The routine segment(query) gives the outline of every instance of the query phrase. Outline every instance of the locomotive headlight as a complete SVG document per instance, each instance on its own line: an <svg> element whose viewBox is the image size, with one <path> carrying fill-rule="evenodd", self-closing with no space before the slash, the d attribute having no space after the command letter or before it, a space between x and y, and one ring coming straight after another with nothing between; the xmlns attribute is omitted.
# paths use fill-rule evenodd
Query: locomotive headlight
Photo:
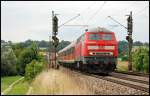
<svg viewBox="0 0 150 96"><path fill-rule="evenodd" d="M109 50L114 50L115 48L115 46L104 46L104 49Z"/></svg>
<svg viewBox="0 0 150 96"><path fill-rule="evenodd" d="M93 55L93 52L89 52L90 55Z"/></svg>
<svg viewBox="0 0 150 96"><path fill-rule="evenodd" d="M99 46L88 46L88 49L99 49Z"/></svg>

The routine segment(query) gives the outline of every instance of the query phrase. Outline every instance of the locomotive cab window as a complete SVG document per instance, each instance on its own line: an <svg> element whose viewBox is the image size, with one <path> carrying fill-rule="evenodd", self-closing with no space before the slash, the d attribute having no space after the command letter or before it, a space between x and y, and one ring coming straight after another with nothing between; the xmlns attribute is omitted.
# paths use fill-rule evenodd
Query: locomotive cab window
<svg viewBox="0 0 150 96"><path fill-rule="evenodd" d="M96 33L92 34L89 34L88 39L89 40L100 40L101 38L100 39L100 34Z"/></svg>
<svg viewBox="0 0 150 96"><path fill-rule="evenodd" d="M103 40L112 40L112 34L103 34L102 37Z"/></svg>

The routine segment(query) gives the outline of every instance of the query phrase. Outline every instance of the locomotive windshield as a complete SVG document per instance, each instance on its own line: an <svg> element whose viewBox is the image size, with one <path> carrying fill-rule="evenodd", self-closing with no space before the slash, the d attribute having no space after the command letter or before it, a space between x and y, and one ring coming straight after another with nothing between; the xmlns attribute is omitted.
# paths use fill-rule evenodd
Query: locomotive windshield
<svg viewBox="0 0 150 96"><path fill-rule="evenodd" d="M94 33L90 34L89 33L88 40L112 40L112 34L103 34L95 33L93 34Z"/></svg>
<svg viewBox="0 0 150 96"><path fill-rule="evenodd" d="M100 34L96 33L98 34L94 33L96 34L89 34L89 38L87 39L92 40L100 40L101 38L100 39Z"/></svg>
<svg viewBox="0 0 150 96"><path fill-rule="evenodd" d="M112 40L112 34L103 34L102 37L103 40Z"/></svg>

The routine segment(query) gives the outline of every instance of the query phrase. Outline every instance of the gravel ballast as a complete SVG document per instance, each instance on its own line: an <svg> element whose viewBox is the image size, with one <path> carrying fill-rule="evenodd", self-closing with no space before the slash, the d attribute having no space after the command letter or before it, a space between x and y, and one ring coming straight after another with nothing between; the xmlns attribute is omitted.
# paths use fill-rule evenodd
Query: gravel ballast
<svg viewBox="0 0 150 96"><path fill-rule="evenodd" d="M90 90L92 94L101 95L149 95L149 93L139 90L125 86L119 84L104 80L90 76L85 75L77 72L74 72L70 70L71 71L66 72L69 74L67 75L73 75L68 77L73 77L78 85L79 87L80 85L81 89L88 88L89 90L89 92Z"/></svg>

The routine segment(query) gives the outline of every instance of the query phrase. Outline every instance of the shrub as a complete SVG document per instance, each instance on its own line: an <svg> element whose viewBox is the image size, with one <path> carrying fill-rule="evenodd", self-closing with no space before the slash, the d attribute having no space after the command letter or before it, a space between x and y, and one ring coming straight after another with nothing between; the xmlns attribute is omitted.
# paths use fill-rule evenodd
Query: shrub
<svg viewBox="0 0 150 96"><path fill-rule="evenodd" d="M128 56L126 55L121 57L122 59L122 61L128 61Z"/></svg>
<svg viewBox="0 0 150 96"><path fill-rule="evenodd" d="M39 62L35 60L32 61L32 62L26 65L25 72L25 79L29 81L31 81L36 75L42 71L43 67L43 63L41 62Z"/></svg>
<svg viewBox="0 0 150 96"><path fill-rule="evenodd" d="M135 51L132 56L133 56L133 61L132 59L134 69L137 71L141 71L144 72L142 71L147 72L149 71L149 52L147 48L140 47L140 48Z"/></svg>
<svg viewBox="0 0 150 96"><path fill-rule="evenodd" d="M147 53L145 53L143 61L144 65L143 64L144 70L145 73L149 73L149 52Z"/></svg>

